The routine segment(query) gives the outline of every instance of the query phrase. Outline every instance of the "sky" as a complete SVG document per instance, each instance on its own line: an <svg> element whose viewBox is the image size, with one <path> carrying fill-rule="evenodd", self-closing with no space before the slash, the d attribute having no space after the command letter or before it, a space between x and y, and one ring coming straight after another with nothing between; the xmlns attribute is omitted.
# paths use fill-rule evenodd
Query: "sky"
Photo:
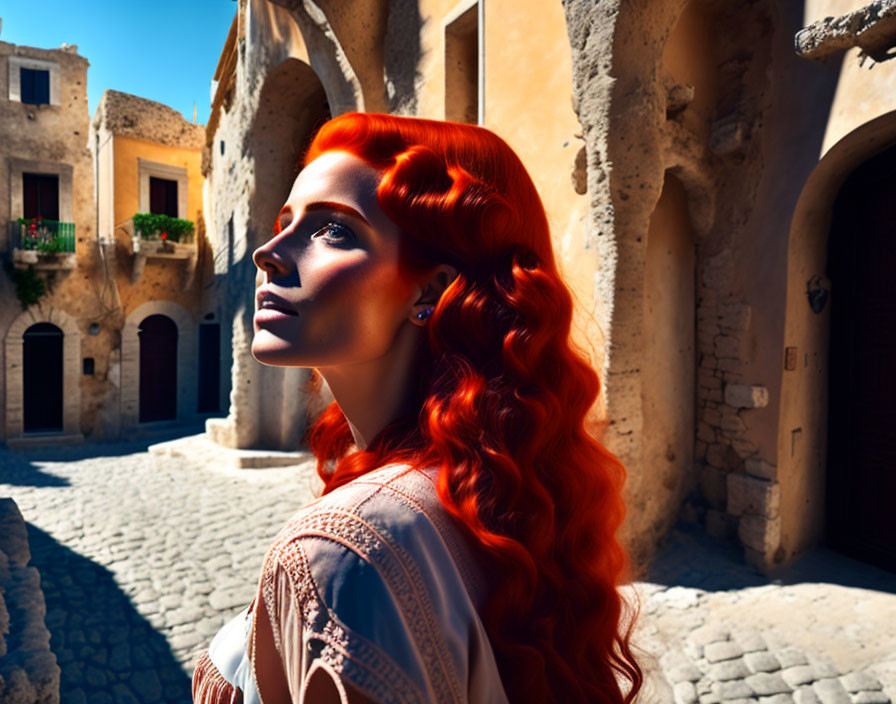
<svg viewBox="0 0 896 704"><path fill-rule="evenodd" d="M104 90L111 89L133 94L163 103L182 113L187 120L193 121L195 102L197 109L197 122L205 124L210 113L210 83L237 7L236 0L82 0L0 0L0 41L42 48L58 48L62 43L77 44L79 54L89 61L87 88L89 112L92 117Z"/></svg>

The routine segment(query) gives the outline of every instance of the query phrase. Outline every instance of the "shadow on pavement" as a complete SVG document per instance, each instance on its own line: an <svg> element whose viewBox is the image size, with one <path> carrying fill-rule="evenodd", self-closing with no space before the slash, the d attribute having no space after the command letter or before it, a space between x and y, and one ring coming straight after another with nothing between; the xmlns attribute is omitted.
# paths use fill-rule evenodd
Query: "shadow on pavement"
<svg viewBox="0 0 896 704"><path fill-rule="evenodd" d="M19 449L0 448L0 483L24 486L68 486L68 480L48 474L41 468L32 465L36 462L73 462L96 457L117 457L146 452L149 446L158 443L204 433L205 426L193 424L158 428L154 430L141 429L140 436L135 438L107 441L88 442L78 445L64 445Z"/></svg>
<svg viewBox="0 0 896 704"><path fill-rule="evenodd" d="M17 486L48 487L61 487L70 485L70 481L66 478L57 476L47 472L44 468L36 466L33 462L35 458L26 456L22 453L12 451L5 449L0 449L0 484L5 484Z"/></svg>
<svg viewBox="0 0 896 704"><path fill-rule="evenodd" d="M668 586L680 586L712 591L723 591L774 584L826 583L891 593L896 593L896 575L822 547L812 549L786 567L770 575L765 575L745 562L742 549L731 541L716 539L707 535L701 526L681 523L675 526L650 563L642 580Z"/></svg>
<svg viewBox="0 0 896 704"><path fill-rule="evenodd" d="M32 557L30 564L39 570L47 609L46 623L51 635L51 648L61 669L61 702L107 704L115 702L164 701L174 703L191 702L190 680L173 655L167 641L134 608L127 595L120 590L110 571L60 544L40 529L28 523L28 534Z"/></svg>

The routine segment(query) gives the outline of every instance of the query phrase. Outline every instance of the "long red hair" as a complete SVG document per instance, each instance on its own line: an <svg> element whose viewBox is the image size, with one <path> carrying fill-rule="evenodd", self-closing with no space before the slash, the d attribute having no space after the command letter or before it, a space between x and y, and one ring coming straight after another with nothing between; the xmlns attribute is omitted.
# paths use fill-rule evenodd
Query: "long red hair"
<svg viewBox="0 0 896 704"><path fill-rule="evenodd" d="M471 125L381 114L347 113L323 124L304 157L305 166L327 150L346 150L382 172L377 202L405 234L399 250L402 269L409 274L424 272L441 263L451 263L460 273L442 294L427 324L428 338L419 357L419 413L399 419L383 430L364 451L354 450L348 423L335 402L323 412L308 436L327 492L390 461L440 468L438 493L447 510L466 527L499 574L483 616L511 702L632 702L643 677L631 651L619 585L627 570L626 557L615 537L625 512L620 493L625 473L620 461L586 432L585 419L599 392L599 376L569 340L574 302L555 265L546 214L530 175L512 149L493 132Z"/></svg>

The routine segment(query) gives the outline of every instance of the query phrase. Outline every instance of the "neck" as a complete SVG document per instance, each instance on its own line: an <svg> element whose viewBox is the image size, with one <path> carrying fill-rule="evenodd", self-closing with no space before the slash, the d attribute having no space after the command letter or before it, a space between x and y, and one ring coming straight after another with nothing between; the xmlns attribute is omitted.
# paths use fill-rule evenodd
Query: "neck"
<svg viewBox="0 0 896 704"><path fill-rule="evenodd" d="M421 329L410 324L400 330L393 345L387 353L379 358L362 363L335 367L318 367L319 371L327 383L348 422L356 445L360 450L364 450L382 429L411 410L418 401L414 390L416 351Z"/></svg>

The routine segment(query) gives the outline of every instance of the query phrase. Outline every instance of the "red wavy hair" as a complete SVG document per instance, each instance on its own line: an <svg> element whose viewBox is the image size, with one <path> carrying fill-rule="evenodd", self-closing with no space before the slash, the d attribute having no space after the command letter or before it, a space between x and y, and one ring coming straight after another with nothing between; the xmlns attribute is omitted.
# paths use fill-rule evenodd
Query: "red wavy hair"
<svg viewBox="0 0 896 704"><path fill-rule="evenodd" d="M599 376L569 340L574 302L555 265L546 214L530 175L512 149L494 133L472 125L367 113L347 113L323 124L304 157L304 166L328 150L346 150L382 172L377 201L404 233L399 260L407 275L424 272L441 263L451 263L460 273L442 294L427 324L428 336L418 358L419 413L399 419L380 432L363 452L355 449L347 421L335 402L323 412L308 436L327 492L390 461L440 468L438 491L444 505L468 530L500 575L483 616L511 702L632 702L643 678L629 645L630 626L625 626L618 586L625 575L628 561L615 536L625 513L620 493L625 473L620 461L585 431L586 416L599 394Z"/></svg>

